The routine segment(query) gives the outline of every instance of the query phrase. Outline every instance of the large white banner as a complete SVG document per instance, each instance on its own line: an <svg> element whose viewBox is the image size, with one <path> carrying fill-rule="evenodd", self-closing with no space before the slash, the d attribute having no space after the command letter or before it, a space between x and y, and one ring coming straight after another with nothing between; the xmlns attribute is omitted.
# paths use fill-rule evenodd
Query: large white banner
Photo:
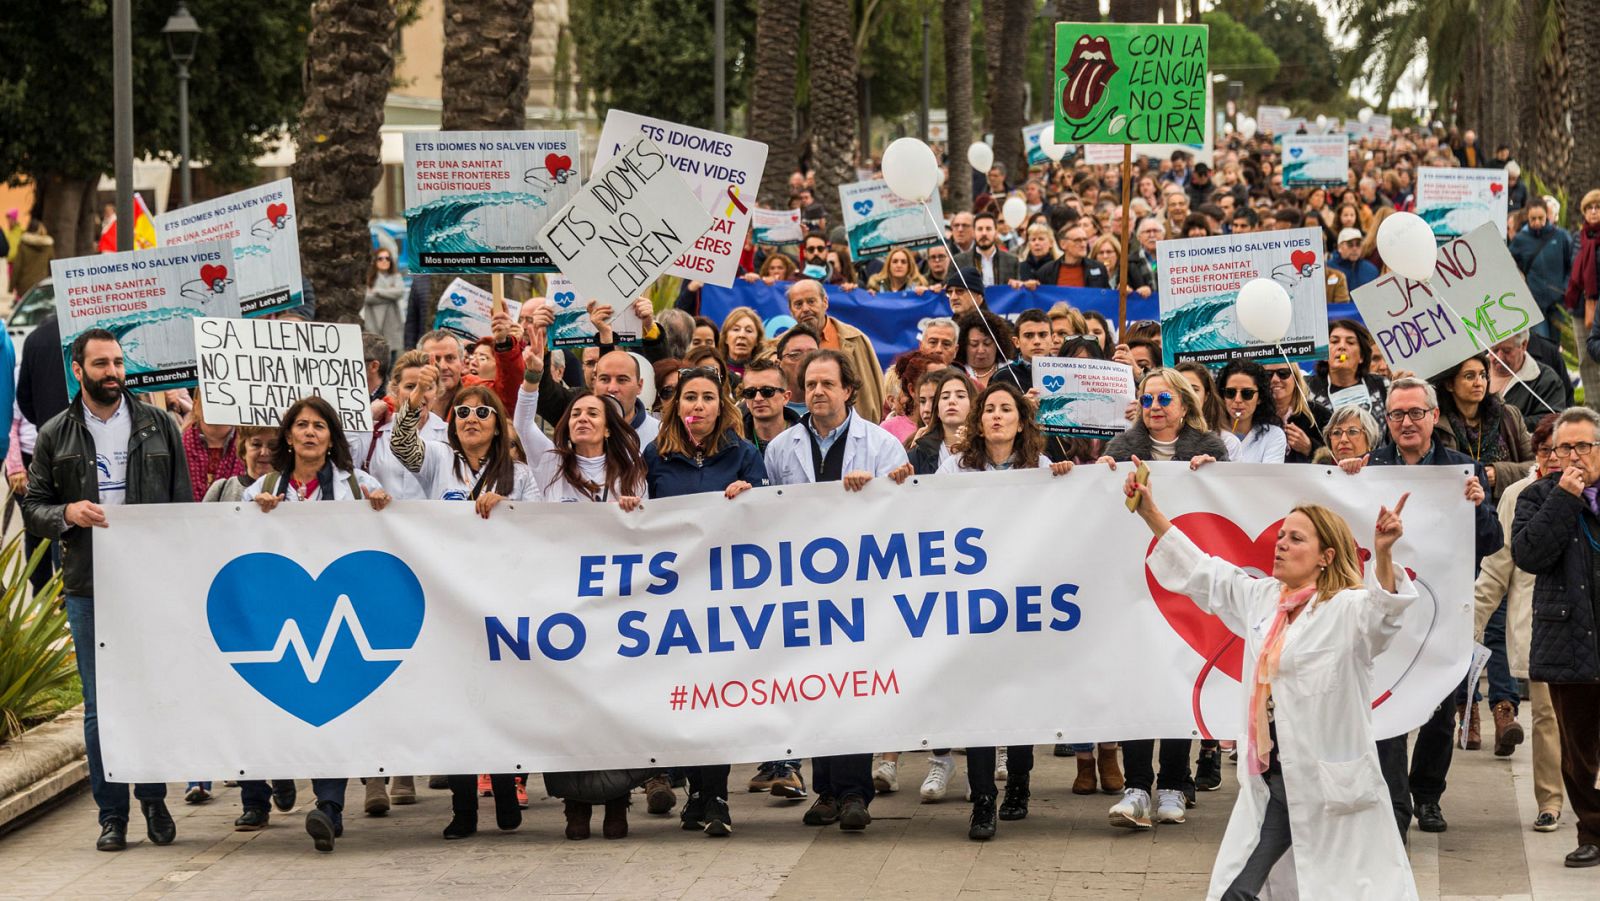
<svg viewBox="0 0 1600 901"><path fill-rule="evenodd" d="M1239 734L1242 641L1148 574L1149 529L1123 505L1121 472L1085 465L1058 479L1041 470L915 478L900 487L880 478L855 495L836 483L756 489L730 502L716 495L649 501L631 515L610 504L503 503L484 521L464 502L400 502L379 513L360 502L283 505L271 514L237 503L113 507L96 539L99 718L108 779L120 781L372 775L383 772L525 772L682 765L916 748ZM1256 570L1270 570L1277 523L1298 502L1325 503L1345 516L1367 547L1379 506L1412 492L1396 561L1415 571L1421 595L1375 669L1372 685L1380 736L1415 728L1463 678L1471 651L1472 512L1462 495L1465 468L1371 468L1355 478L1325 467L1216 464L1191 474L1183 464L1151 464L1154 493L1177 526L1208 550ZM184 566L152 567L148 563L182 546Z"/></svg>

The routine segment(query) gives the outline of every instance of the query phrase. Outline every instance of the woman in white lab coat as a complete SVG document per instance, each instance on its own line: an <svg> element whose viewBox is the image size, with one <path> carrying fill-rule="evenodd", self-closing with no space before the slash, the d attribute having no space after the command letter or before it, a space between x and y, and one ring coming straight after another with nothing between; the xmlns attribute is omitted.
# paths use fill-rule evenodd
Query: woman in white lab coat
<svg viewBox="0 0 1600 901"><path fill-rule="evenodd" d="M1244 691L1247 728L1239 743L1238 779L1241 789L1213 869L1208 898L1235 901L1256 897L1387 901L1417 898L1414 880L1392 816L1371 730L1371 661L1399 631L1403 611L1418 595L1403 569L1393 564L1390 552L1402 532L1403 495L1394 509L1380 508L1373 538L1374 560L1365 578L1350 528L1335 514L1320 506L1297 506L1281 523L1275 548L1272 578L1255 578L1220 558L1207 556L1163 515L1145 486L1130 475L1124 490L1159 541L1149 559L1152 574L1166 587L1185 594L1246 639Z"/></svg>

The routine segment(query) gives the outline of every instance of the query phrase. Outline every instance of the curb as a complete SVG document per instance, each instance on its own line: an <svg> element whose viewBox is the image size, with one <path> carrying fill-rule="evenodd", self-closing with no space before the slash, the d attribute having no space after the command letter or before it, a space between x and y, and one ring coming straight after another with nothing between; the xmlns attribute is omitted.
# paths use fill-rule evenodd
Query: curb
<svg viewBox="0 0 1600 901"><path fill-rule="evenodd" d="M0 746L0 833L17 820L75 788L88 778L83 731L83 709L80 705Z"/></svg>

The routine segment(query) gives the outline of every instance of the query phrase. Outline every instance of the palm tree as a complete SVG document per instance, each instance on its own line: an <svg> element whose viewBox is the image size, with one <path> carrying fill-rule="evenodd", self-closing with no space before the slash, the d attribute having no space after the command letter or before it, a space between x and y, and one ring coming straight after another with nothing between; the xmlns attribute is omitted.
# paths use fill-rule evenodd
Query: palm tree
<svg viewBox="0 0 1600 901"><path fill-rule="evenodd" d="M444 0L444 39L441 94L443 107L441 119L443 130L521 130L524 126L529 80L530 42L533 20L533 0Z"/></svg>
<svg viewBox="0 0 1600 901"><path fill-rule="evenodd" d="M1111 20L1115 22L1136 23L1153 23L1157 21L1162 4L1162 0L1116 0L1110 4Z"/></svg>
<svg viewBox="0 0 1600 901"><path fill-rule="evenodd" d="M315 0L306 56L306 97L295 131L297 157L293 167L303 272L315 291L318 318L324 321L359 322L364 293L364 277L369 263L371 239L369 230L373 193L381 179L380 136L385 101L393 73L392 48L396 17L392 0Z"/></svg>
<svg viewBox="0 0 1600 901"><path fill-rule="evenodd" d="M1020 182L1026 166L1021 130L1027 124L1025 116L1026 97L1024 79L1026 58L1025 45L1032 22L1034 10L1034 0L1000 0L986 3L986 32L998 32L1009 37L1010 47L999 54L998 64L990 64L989 71L993 74L989 91L989 124L994 136L994 158L1004 164L1011 181ZM994 23L997 12L1000 20Z"/></svg>
<svg viewBox="0 0 1600 901"><path fill-rule="evenodd" d="M1530 176L1535 176L1551 190L1567 189L1569 199L1581 196L1570 191L1569 171L1574 149L1574 132L1567 125L1566 115L1574 106L1573 87L1570 75L1567 9L1572 0L1528 0L1528 32L1534 39L1528 52L1529 63L1528 84L1533 102L1518 104L1521 108L1531 110L1531 121L1524 123L1525 155Z"/></svg>
<svg viewBox="0 0 1600 901"><path fill-rule="evenodd" d="M1576 90L1574 86L1570 117L1572 137L1574 144L1566 185L1571 216L1579 212L1573 208L1584 192L1600 186L1600 99L1593 90ZM1600 66L1600 0L1566 0L1565 5L1570 64L1573 71L1585 73L1595 71L1594 66Z"/></svg>
<svg viewBox="0 0 1600 901"><path fill-rule="evenodd" d="M750 138L768 144L769 152L759 191L759 202L769 208L781 209L787 205L789 175L798 167L794 126L795 120L796 78L801 30L801 5L793 0L760 0L756 25L754 72L750 105Z"/></svg>
<svg viewBox="0 0 1600 901"><path fill-rule="evenodd" d="M965 153L972 141L973 87L971 34L972 0L943 0L942 20L946 85L947 129L947 152L949 213L972 209L972 185Z"/></svg>
<svg viewBox="0 0 1600 901"><path fill-rule="evenodd" d="M810 124L812 161L815 172L815 198L825 207L829 224L843 223L838 188L855 180L855 141L858 121L857 113L856 59L853 26L854 18L851 0L812 0L808 5L810 80Z"/></svg>

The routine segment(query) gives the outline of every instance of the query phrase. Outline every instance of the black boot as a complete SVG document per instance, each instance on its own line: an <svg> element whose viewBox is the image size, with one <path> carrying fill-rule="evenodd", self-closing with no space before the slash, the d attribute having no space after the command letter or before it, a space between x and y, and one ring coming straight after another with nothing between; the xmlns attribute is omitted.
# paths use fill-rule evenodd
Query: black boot
<svg viewBox="0 0 1600 901"><path fill-rule="evenodd" d="M453 840L462 839L474 835L477 830L477 810L454 810L452 820L443 831L443 837L447 840Z"/></svg>
<svg viewBox="0 0 1600 901"><path fill-rule="evenodd" d="M1003 801L1000 805L998 815L1001 820L1012 821L1025 819L1028 813L1028 805L1030 797L1030 784L1029 774L1015 775L1008 781Z"/></svg>
<svg viewBox="0 0 1600 901"><path fill-rule="evenodd" d="M997 827L995 797L991 795L979 795L974 797L970 822L969 839L984 841L995 837Z"/></svg>
<svg viewBox="0 0 1600 901"><path fill-rule="evenodd" d="M1196 769L1195 782L1196 788L1202 791L1215 791L1220 787L1222 779L1221 756L1220 749L1202 749L1199 755Z"/></svg>
<svg viewBox="0 0 1600 901"><path fill-rule="evenodd" d="M518 829L523 819L517 797L515 776L508 777L494 777L493 788L495 814L497 827L502 831L509 832Z"/></svg>

